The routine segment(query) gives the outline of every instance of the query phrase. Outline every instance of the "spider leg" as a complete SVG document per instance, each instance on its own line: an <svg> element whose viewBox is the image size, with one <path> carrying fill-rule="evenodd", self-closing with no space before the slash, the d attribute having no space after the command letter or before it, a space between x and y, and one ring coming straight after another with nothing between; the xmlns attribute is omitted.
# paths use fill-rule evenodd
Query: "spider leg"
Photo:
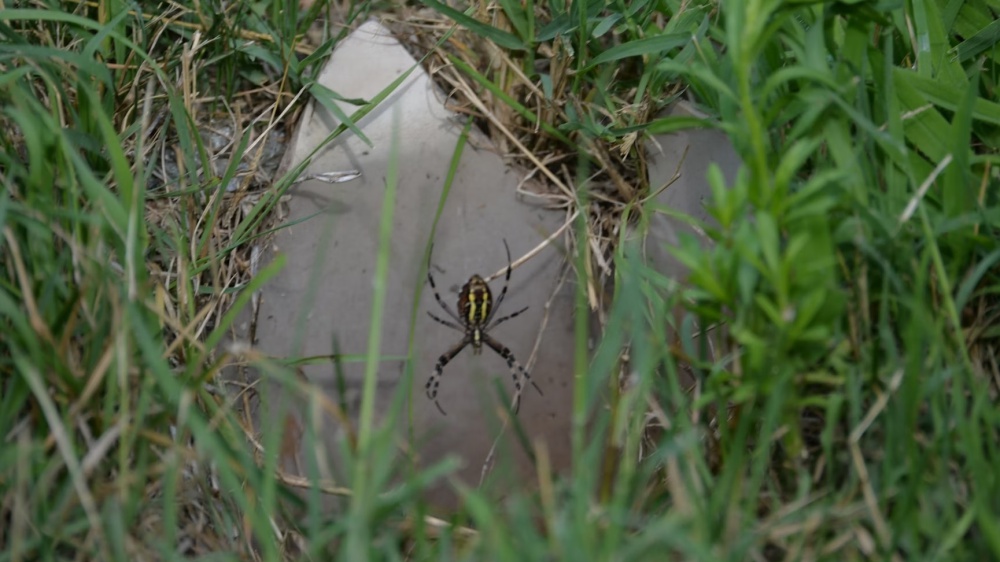
<svg viewBox="0 0 1000 562"><path fill-rule="evenodd" d="M529 374L514 357L511 351L505 346L486 333L481 333L482 341L485 343L506 361L509 369L511 369L511 374L514 381L515 391L515 395L519 397L521 392L521 381L518 377L518 371L524 378L524 379L531 383L539 394L544 395L540 389L531 378Z"/></svg>
<svg viewBox="0 0 1000 562"><path fill-rule="evenodd" d="M447 306L438 292L436 286L432 273L431 257L433 249L433 244L432 242L428 256L427 272L428 280L435 298L440 306L457 322L461 323L461 320L453 310Z"/></svg>
<svg viewBox="0 0 1000 562"><path fill-rule="evenodd" d="M497 299L491 308L490 314L485 320L484 324L488 325L499 308L507 292L512 269L511 257L508 244L504 238L503 242L506 250L508 261L508 267L506 273L503 289L501 291ZM519 312L510 316L511 317L515 316L521 312Z"/></svg>
<svg viewBox="0 0 1000 562"><path fill-rule="evenodd" d="M491 330L498 325L503 322L510 319L515 317L526 311L529 307L524 307L524 308L515 312L511 314L500 318L495 321L486 328L486 331Z"/></svg>
<svg viewBox="0 0 1000 562"><path fill-rule="evenodd" d="M463 339L450 349L439 357L434 368L434 373L430 376L425 384L425 389L427 397L435 403L442 415L446 415L437 400L437 396L439 383L442 376L444 367L473 340L467 335Z"/></svg>
<svg viewBox="0 0 1000 562"><path fill-rule="evenodd" d="M464 332L465 330L464 328L441 318L428 311L428 315L433 319L439 323L456 330Z"/></svg>

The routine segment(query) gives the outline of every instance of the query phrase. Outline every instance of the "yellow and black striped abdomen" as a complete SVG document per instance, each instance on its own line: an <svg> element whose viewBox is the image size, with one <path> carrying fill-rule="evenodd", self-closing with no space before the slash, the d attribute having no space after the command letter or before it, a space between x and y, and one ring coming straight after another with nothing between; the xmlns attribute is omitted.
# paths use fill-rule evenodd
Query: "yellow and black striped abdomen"
<svg viewBox="0 0 1000 562"><path fill-rule="evenodd" d="M489 286L481 276L474 275L463 287L459 296L459 313L462 320L472 337L473 348L478 352L482 343L481 331L490 315L493 303L492 296Z"/></svg>

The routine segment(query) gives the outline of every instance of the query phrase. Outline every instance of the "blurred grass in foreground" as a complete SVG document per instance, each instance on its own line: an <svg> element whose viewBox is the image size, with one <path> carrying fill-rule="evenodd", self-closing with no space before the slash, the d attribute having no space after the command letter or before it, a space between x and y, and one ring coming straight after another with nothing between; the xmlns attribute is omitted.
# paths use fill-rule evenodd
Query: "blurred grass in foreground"
<svg viewBox="0 0 1000 562"><path fill-rule="evenodd" d="M0 559L328 559L338 553L371 559L568 560L980 560L1000 558L1000 436L998 326L998 61L996 1L741 2L499 3L462 12L426 1L483 40L446 56L494 118L483 125L499 136L503 126L536 156L567 155L576 164L546 168L548 181L571 187L590 177L579 232L614 259L615 293L597 349L581 379L577 417L595 419L568 478L552 479L541 466L537 494L496 502L470 490L456 526L434 525L414 494L434 473L420 475L398 490L363 489L347 515L322 511L318 489L298 498L275 474L277 432L261 436L269 455L249 446L231 396L215 376L229 358L218 347L238 311L279 263L251 275L242 265L292 176L262 179L239 163L257 158L290 101L331 95L310 80L316 66L335 44L341 28L326 29L311 55L296 47L325 4L301 12L285 2L143 6L103 3L0 10L0 180L0 318L0 436ZM746 165L732 186L714 173L710 251L687 241L677 253L693 272L683 289L649 268L629 244L607 234L625 218L666 211L647 201L641 135L695 125L719 127L731 137ZM694 93L708 120L660 119L658 111L684 92ZM232 123L233 145L219 149L201 135L209 118L221 115ZM359 446L361 463L389 457L393 443L375 430ZM285 371L250 352L243 359L305 394ZM695 396L681 391L679 358L700 382ZM370 7L361 3L342 13L352 22ZM502 65L487 65L489 53L502 53ZM564 204L580 205L575 189Z"/></svg>

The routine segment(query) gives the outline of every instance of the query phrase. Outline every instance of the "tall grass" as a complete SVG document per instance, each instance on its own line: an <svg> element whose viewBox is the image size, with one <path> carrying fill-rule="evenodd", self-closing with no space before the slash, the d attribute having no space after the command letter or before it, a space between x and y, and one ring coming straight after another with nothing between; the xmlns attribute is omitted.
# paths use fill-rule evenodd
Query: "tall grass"
<svg viewBox="0 0 1000 562"><path fill-rule="evenodd" d="M275 475L257 462L240 429L227 392L214 381L227 356L218 347L241 307L280 264L268 266L234 287L239 261L249 261L249 244L264 230L265 220L295 175L280 178L246 204L245 196L260 188L238 165L259 160L272 124L295 92L310 87L315 66L334 44L334 38L301 62L295 53L296 43L315 18L303 13L285 19L284 3L260 4L263 12L209 2L142 13L135 4L72 4L3 10L0 53L2 119L2 287L0 297L3 318L0 482L2 486L1 560L77 558L126 560L201 555L278 558L285 549L272 524L280 513ZM233 143L225 148L211 146L203 133L218 114L228 118ZM252 82L259 80L275 86L270 101Z"/></svg>
<svg viewBox="0 0 1000 562"><path fill-rule="evenodd" d="M427 516L418 491L450 465L415 474L399 488L387 488L393 442L368 424L355 454L358 488L326 491L351 497L342 510L323 511L319 486L299 497L277 473L277 432L265 433L263 453L248 442L231 389L216 375L239 351L220 346L238 311L281 263L236 275L297 171L263 186L238 164L253 159L291 100L330 96L311 77L343 32L329 28L309 54L298 43L325 4L303 11L287 2L154 6L69 4L0 10L0 181L0 331L0 560L212 557L220 559L721 560L979 560L1000 558L1000 421L997 355L998 188L997 4L988 2L685 2L501 2L461 9L424 1L496 51L446 53L478 102L484 128L519 142L526 163L548 154L570 154L574 165L552 164L542 175L569 190L562 204L578 207L578 301L589 306L588 289L600 285L593 247L613 260L613 294L595 351L577 361L575 457L571 473L556 477L539 450L537 491L500 502L463 488L464 506L447 525ZM675 251L692 272L682 289L653 268L613 225L666 210L647 200L642 135L706 125L726 131L743 158L745 168L730 185L713 169L709 250L689 239ZM221 151L202 135L209 115L231 119L234 143ZM661 118L658 111L683 94L709 114L706 120ZM306 393L285 368L250 351L238 358ZM681 370L693 371L698 390L683 388ZM246 116L262 110L271 117L254 126ZM489 53L501 53L503 64L480 64ZM349 21L370 7L350 4Z"/></svg>

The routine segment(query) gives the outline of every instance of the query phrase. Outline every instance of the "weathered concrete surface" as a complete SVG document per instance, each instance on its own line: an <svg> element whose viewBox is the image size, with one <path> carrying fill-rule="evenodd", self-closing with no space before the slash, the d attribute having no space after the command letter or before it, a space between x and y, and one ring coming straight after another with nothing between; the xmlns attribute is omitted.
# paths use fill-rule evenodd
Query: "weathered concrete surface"
<svg viewBox="0 0 1000 562"><path fill-rule="evenodd" d="M357 169L363 177L337 186L310 180L292 189L288 227L275 236L273 248L287 257L285 269L264 289L257 331L257 347L276 357L331 355L335 340L340 354L365 354L372 317L373 286L386 176L393 163L399 172L381 338L381 354L393 357L379 363L375 410L380 420L392 412L399 417L398 434L425 467L453 454L465 463L457 476L467 484L477 486L483 463L499 431L499 405L494 380L513 393L511 378L505 362L488 348L475 357L468 348L446 366L438 398L448 415L443 417L424 395L424 385L438 356L460 340L463 335L431 320L426 311L445 317L421 273L435 215L463 122L442 108L442 97L419 67L391 97L357 124L372 143L372 147L348 132L318 153L306 170L310 174ZM443 299L454 308L461 285L475 272L487 277L507 264L502 240L506 238L515 261L560 227L561 216L518 201L514 194L518 179L493 152L466 146L434 236L433 272ZM567 283L551 305L547 327L540 335L543 308L557 282L563 259L561 244L548 247L513 273L500 315L530 306L524 314L499 326L493 334L525 364L539 336L543 339L531 375L544 392L544 398L528 387L523 394L519 418L531 440L545 441L556 470L568 466L572 379L573 283ZM371 98L416 62L380 25L368 22L337 47L319 82L346 98ZM305 475L306 460L313 452L339 483L344 484L340 451L347 433L338 421L327 415L314 419L321 442L316 451L305 450L304 429L310 421L308 399L290 395L278 384L263 381L261 421L268 427L284 427L282 464ZM345 403L352 419L359 411L364 367L362 362L343 362L344 392L339 391L332 364L304 366L304 376L334 401ZM533 484L533 466L512 438L503 440L491 477L499 477L498 490ZM314 103L303 118L292 161L300 162L340 124L323 106ZM431 502L446 507L456 502L448 484L443 483L430 493ZM413 337L413 381L408 390L405 372L411 326ZM392 405L394 394L410 391L399 410ZM414 294L423 288L413 325ZM282 401L290 409L282 419L275 419ZM343 102L334 102L348 115L356 108ZM492 283L495 298L503 285L501 278ZM394 135L398 142L394 163L391 149Z"/></svg>
<svg viewBox="0 0 1000 562"><path fill-rule="evenodd" d="M717 164L729 184L734 180L741 164L740 158L725 134L718 130L692 129L658 136L645 144L650 157L649 182L653 190L668 183L678 174L677 179L653 200L655 204L690 216L702 222L713 222L705 206L711 199L711 188L706 178L710 164ZM669 248L679 245L681 233L689 233L704 243L708 242L704 235L682 220L660 213L650 215L649 228L645 234L645 249L650 260L659 270L680 281L687 277L687 269L670 253ZM703 117L686 102L679 102L667 109L666 116Z"/></svg>
<svg viewBox="0 0 1000 562"><path fill-rule="evenodd" d="M733 182L741 165L741 159L725 134L717 130L695 129L657 136L645 145L650 158L649 183L654 190L672 181L671 185L654 198L653 205L688 215L706 224L715 224L705 205L711 201L712 194L707 174L711 164L717 164L728 185ZM682 233L690 234L700 241L703 248L708 248L711 243L705 234L679 218L658 212L648 212L648 228L641 233L645 255L650 265L668 277L682 284L687 281L688 270L672 253L672 249L679 246ZM667 116L705 117L685 102L678 102L665 111ZM680 324L682 311L675 309L675 326ZM695 381L689 376L681 382L683 386L690 386ZM690 371L685 367L683 373L690 375ZM715 353L713 359L718 359L720 353ZM718 352L717 346L709 346Z"/></svg>

